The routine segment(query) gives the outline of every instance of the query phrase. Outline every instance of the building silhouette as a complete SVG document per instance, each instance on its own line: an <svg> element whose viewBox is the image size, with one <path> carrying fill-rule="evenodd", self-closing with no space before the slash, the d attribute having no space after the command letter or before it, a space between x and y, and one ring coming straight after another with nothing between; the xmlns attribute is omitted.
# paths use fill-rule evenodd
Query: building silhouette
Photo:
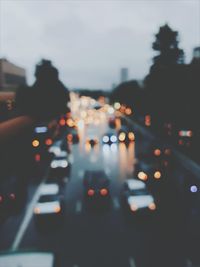
<svg viewBox="0 0 200 267"><path fill-rule="evenodd" d="M200 60L200 47L195 47L193 50L193 60Z"/></svg>
<svg viewBox="0 0 200 267"><path fill-rule="evenodd" d="M121 68L120 74L121 78L120 76L120 82L122 83L128 81L128 68Z"/></svg>
<svg viewBox="0 0 200 267"><path fill-rule="evenodd" d="M22 68L8 61L7 59L3 58L1 59L0 60L0 91L4 91L3 92L7 91L11 91L15 92L18 87L26 84L26 76L25 69Z"/></svg>

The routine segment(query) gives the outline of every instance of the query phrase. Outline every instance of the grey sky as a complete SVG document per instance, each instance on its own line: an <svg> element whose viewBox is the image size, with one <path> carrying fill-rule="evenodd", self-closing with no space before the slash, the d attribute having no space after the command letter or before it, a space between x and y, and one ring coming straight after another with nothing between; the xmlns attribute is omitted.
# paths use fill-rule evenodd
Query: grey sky
<svg viewBox="0 0 200 267"><path fill-rule="evenodd" d="M179 31L180 35L180 47L184 49L186 56L186 62L191 61L192 49L200 43L200 0L190 0L184 1L180 0L136 1L119 1L115 0L111 1L86 1L48 0L44 1L38 0L0 0L0 55L21 66L26 67L29 85L34 81L33 73L35 64L42 58L46 58L51 59L60 72L60 78L69 88L78 87L101 88L110 88L112 83L119 83L119 71L121 67L128 67L130 72L129 76L133 79L142 79L148 72L154 53L151 48L155 33L157 33L159 26L167 22L175 30Z"/></svg>

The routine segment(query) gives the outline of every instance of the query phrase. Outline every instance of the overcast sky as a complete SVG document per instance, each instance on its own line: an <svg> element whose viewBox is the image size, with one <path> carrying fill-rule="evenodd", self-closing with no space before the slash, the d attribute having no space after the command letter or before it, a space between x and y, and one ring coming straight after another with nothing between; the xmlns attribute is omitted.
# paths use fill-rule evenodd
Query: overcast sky
<svg viewBox="0 0 200 267"><path fill-rule="evenodd" d="M70 88L78 87L101 88L111 88L112 83L118 83L120 79L119 73L121 67L129 67L129 79L141 79L147 74L152 61L151 60L154 55L151 45L157 32L159 27L167 22L171 28L178 31L180 35L180 47L184 49L186 56L186 62L190 62L192 55L192 49L200 44L200 0L189 0L185 1L179 0L162 0L154 1L148 0L116 1L118 0L108 1L104 0L98 1L86 1L48 0L44 1L38 0L0 0L0 57L5 57L12 62L25 68L27 72L28 82L30 85L34 80L34 68L36 63L42 58L50 59L60 72L60 79Z"/></svg>

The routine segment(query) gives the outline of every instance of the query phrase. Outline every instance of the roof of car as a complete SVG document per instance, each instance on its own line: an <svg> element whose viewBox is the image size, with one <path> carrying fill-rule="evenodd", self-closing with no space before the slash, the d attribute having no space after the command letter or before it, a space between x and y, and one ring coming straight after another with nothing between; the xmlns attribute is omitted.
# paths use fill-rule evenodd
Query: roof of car
<svg viewBox="0 0 200 267"><path fill-rule="evenodd" d="M104 171L86 171L84 177L84 183L89 186L93 186L97 187L103 185L108 185L106 184L110 181L109 180L107 176Z"/></svg>
<svg viewBox="0 0 200 267"><path fill-rule="evenodd" d="M128 185L129 189L134 190L145 189L146 187L145 183L141 181L134 179L127 179L125 183Z"/></svg>
<svg viewBox="0 0 200 267"><path fill-rule="evenodd" d="M43 184L40 189L40 194L43 195L51 195L58 194L59 190L59 186L56 184Z"/></svg>

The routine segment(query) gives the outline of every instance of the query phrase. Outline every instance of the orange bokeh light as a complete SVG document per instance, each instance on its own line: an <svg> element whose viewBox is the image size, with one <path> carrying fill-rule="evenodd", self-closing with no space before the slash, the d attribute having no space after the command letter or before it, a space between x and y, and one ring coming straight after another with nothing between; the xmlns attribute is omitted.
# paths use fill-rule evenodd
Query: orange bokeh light
<svg viewBox="0 0 200 267"><path fill-rule="evenodd" d="M35 140L32 141L32 146L34 147L38 147L40 143L39 142L39 141L35 139Z"/></svg>

